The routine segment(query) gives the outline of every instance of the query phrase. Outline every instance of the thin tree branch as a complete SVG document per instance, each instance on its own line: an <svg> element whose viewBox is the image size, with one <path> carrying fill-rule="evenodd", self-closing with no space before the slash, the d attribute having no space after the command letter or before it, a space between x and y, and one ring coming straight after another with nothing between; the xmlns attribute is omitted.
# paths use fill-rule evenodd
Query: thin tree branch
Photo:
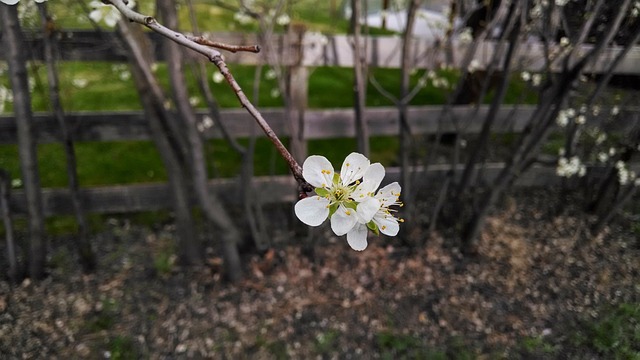
<svg viewBox="0 0 640 360"><path fill-rule="evenodd" d="M239 52L247 52L258 53L262 50L259 45L234 45L226 44L209 40L202 36L193 36L185 35L188 39L199 44L219 49L228 51L234 53Z"/></svg>
<svg viewBox="0 0 640 360"><path fill-rule="evenodd" d="M217 66L235 93L242 106L251 114L285 160L288 164L291 171L301 190L308 192L312 191L313 187L305 181L302 175L302 168L282 143L262 115L249 100L229 70L220 52L210 47L196 43L183 34L170 29L159 23L154 17L141 14L128 7L123 0L106 0L111 4L115 6L127 19L145 26L155 32L185 47L203 55Z"/></svg>

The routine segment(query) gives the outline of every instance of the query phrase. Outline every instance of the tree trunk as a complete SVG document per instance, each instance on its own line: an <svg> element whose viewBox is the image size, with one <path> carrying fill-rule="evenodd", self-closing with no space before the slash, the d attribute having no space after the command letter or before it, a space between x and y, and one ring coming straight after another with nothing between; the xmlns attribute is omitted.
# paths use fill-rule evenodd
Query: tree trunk
<svg viewBox="0 0 640 360"><path fill-rule="evenodd" d="M12 6L0 4L0 24L4 37L4 43L3 47L9 66L9 75L13 93L13 103L16 120L21 172L27 204L30 249L29 254L29 274L32 279L37 280L43 278L46 255L46 250L44 240L44 232L42 206L42 201L35 140L32 131L32 122L31 101L28 84L28 76L26 66L26 62L17 10L17 6Z"/></svg>
<svg viewBox="0 0 640 360"><path fill-rule="evenodd" d="M177 120L164 108L165 98L159 85L152 74L148 60L145 56L145 46L136 39L143 39L141 28L136 25L132 25L122 20L119 24L119 30L129 51L128 52L129 59L132 65L132 71L137 89L140 95L145 114L149 121L153 140L162 158L168 177L176 220L178 250L182 259L188 256L200 257L199 254L192 255L181 253L191 248L187 244L197 243L194 231L194 225L191 211L187 165L181 155L181 150L172 140L172 135L165 123Z"/></svg>
<svg viewBox="0 0 640 360"><path fill-rule="evenodd" d="M402 187L403 195L406 199L412 196L413 190L410 183L411 165L410 157L412 136L410 127L408 121L408 109L407 98L410 92L410 74L412 65L411 61L411 47L413 26L415 22L416 13L421 1L419 0L411 0L407 12L407 17L406 28L403 35L401 59L401 72L400 93L398 106L399 118L400 150L400 183Z"/></svg>
<svg viewBox="0 0 640 360"><path fill-rule="evenodd" d="M363 56L361 44L361 26L360 21L362 10L362 0L351 0L352 7L351 28L353 36L352 43L354 65L353 69L354 73L354 104L355 126L358 151L369 158L370 153L368 125L364 118L364 114L366 98L366 71L366 43L364 44L365 50L365 56Z"/></svg>
<svg viewBox="0 0 640 360"><path fill-rule="evenodd" d="M88 226L80 198L76 156L73 140L69 132L61 102L59 92L59 84L55 60L54 50L56 45L55 32L53 31L52 20L48 14L46 2L38 5L43 32L44 48L44 56L46 64L49 93L54 115L59 124L64 150L66 157L66 168L69 185L70 196L78 227L77 250L80 258L80 262L84 272L89 273L95 271L96 261L95 256L88 237Z"/></svg>
<svg viewBox="0 0 640 360"><path fill-rule="evenodd" d="M230 216L220 204L222 203L215 194L209 192L207 188L208 176L206 170L202 139L197 130L195 114L189 102L189 98L184 75L182 52L178 44L168 39L163 41L163 48L169 69L169 75L175 103L179 113L185 124L184 128L187 134L187 138L190 148L192 181L197 198L208 219L219 228L222 236L222 245L228 278L233 282L240 280L242 276L242 268L237 245L240 243L240 234ZM160 17L166 26L174 29L178 27L174 0L158 0L157 6Z"/></svg>
<svg viewBox="0 0 640 360"><path fill-rule="evenodd" d="M17 257L16 256L16 249L13 228L9 203L9 197L11 177L6 171L0 169L0 215L2 218L5 231L6 247L6 256L9 267L7 273L9 280L13 283L17 283L19 274Z"/></svg>

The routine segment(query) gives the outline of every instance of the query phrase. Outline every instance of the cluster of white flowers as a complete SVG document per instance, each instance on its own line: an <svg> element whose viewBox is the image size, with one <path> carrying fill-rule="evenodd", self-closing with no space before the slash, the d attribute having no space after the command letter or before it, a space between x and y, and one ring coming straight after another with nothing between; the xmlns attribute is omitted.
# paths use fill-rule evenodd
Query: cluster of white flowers
<svg viewBox="0 0 640 360"><path fill-rule="evenodd" d="M401 188L397 182L392 183L376 191L380 185L385 175L385 168L379 163L372 164L364 155L354 152L347 156L342 165L340 174L335 173L332 164L323 156L314 155L307 158L303 165L303 177L311 185L315 187L316 195L305 198L296 203L295 208L296 216L304 223L310 226L320 226L328 217L334 233L338 236L347 235L347 242L354 250L361 251L367 247L367 238L368 230L390 236L396 236L399 230L399 223L404 221L392 215L393 210L389 206L403 206L399 199Z"/></svg>
<svg viewBox="0 0 640 360"><path fill-rule="evenodd" d="M468 44L472 42L473 40L473 36L472 29L469 27L465 27L460 33L458 36L458 39L461 44Z"/></svg>
<svg viewBox="0 0 640 360"><path fill-rule="evenodd" d="M620 110L619 106L616 105L612 107L611 111L611 115L613 116L617 116L619 114Z"/></svg>
<svg viewBox="0 0 640 360"><path fill-rule="evenodd" d="M523 71L521 74L521 79L526 82L532 81L531 82L531 84L535 87L539 86L541 83L542 79L542 75L538 73L532 74L527 71Z"/></svg>
<svg viewBox="0 0 640 360"><path fill-rule="evenodd" d="M81 89L86 87L89 83L89 80L85 78L74 78L72 81L72 85L77 88Z"/></svg>
<svg viewBox="0 0 640 360"><path fill-rule="evenodd" d="M609 159L609 155L607 153L603 152L599 152L597 155L598 162L599 161L603 163L606 163Z"/></svg>
<svg viewBox="0 0 640 360"><path fill-rule="evenodd" d="M102 23L109 27L115 27L117 23L121 17L120 13L114 6L105 4L100 1L95 0L91 1L89 5L93 8L89 15L90 19L97 23ZM127 4L128 7L132 8L135 6L135 2L133 0L129 0Z"/></svg>
<svg viewBox="0 0 640 360"><path fill-rule="evenodd" d="M556 5L561 7L566 5L569 1L570 0L555 0L555 3Z"/></svg>
<svg viewBox="0 0 640 360"><path fill-rule="evenodd" d="M224 75L223 75L219 72L217 71L213 73L212 77L212 81L215 83L222 83L224 80Z"/></svg>
<svg viewBox="0 0 640 360"><path fill-rule="evenodd" d="M316 44L320 46L326 46L329 42L329 38L325 35L319 32L309 32L305 34L305 43Z"/></svg>
<svg viewBox="0 0 640 360"><path fill-rule="evenodd" d="M240 24L241 25L246 25L252 22L254 19L249 15L245 12L241 11L240 12L236 12L234 15L234 20Z"/></svg>
<svg viewBox="0 0 640 360"><path fill-rule="evenodd" d="M8 5L13 5L17 4L20 0L0 0L0 2L1 2ZM42 3L48 0L33 0L37 3Z"/></svg>
<svg viewBox="0 0 640 360"><path fill-rule="evenodd" d="M207 115L206 114L201 121L197 123L197 130L201 133L212 127L213 127L214 123L211 117Z"/></svg>
<svg viewBox="0 0 640 360"><path fill-rule="evenodd" d="M1 85L0 86L0 114L4 112L5 107L5 103L9 103L13 102L13 95L11 91L7 88Z"/></svg>
<svg viewBox="0 0 640 360"><path fill-rule="evenodd" d="M565 177L568 178L572 176L577 174L579 177L583 177L586 173L586 167L580 160L577 156L574 156L569 159L563 156L560 156L558 162L556 169L556 174L561 177Z"/></svg>
<svg viewBox="0 0 640 360"><path fill-rule="evenodd" d="M623 161L619 160L615 163L615 167L617 171L618 179L620 185L626 185L632 182L637 186L640 182L637 180L635 172L629 169Z"/></svg>
<svg viewBox="0 0 640 360"><path fill-rule="evenodd" d="M275 19L277 25L284 26L289 24L291 20L289 16L286 14L282 14Z"/></svg>
<svg viewBox="0 0 640 360"><path fill-rule="evenodd" d="M634 17L634 18L639 16L640 14L640 1L635 1L631 11L631 16Z"/></svg>
<svg viewBox="0 0 640 360"><path fill-rule="evenodd" d="M557 117L556 120L556 124L561 127L566 127L568 124L570 119L574 118L576 114L575 110L572 108L567 108L569 109L564 109L559 112Z"/></svg>
<svg viewBox="0 0 640 360"><path fill-rule="evenodd" d="M117 64L111 66L111 70L112 72L117 74L118 78L123 81L127 81L131 78L131 74L129 70L127 65L123 64Z"/></svg>
<svg viewBox="0 0 640 360"><path fill-rule="evenodd" d="M469 64L467 69L469 73L472 73L478 70L482 69L481 63L476 59L473 59Z"/></svg>
<svg viewBox="0 0 640 360"><path fill-rule="evenodd" d="M276 79L277 75L276 70L272 68L271 68L265 72L265 79L269 80L273 80Z"/></svg>

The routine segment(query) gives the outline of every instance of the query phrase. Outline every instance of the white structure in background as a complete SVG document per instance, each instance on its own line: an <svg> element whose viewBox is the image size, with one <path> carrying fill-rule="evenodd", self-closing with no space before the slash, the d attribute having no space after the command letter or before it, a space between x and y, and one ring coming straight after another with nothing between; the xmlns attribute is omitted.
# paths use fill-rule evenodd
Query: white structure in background
<svg viewBox="0 0 640 360"><path fill-rule="evenodd" d="M424 38L436 40L444 38L446 30L448 26L448 14L450 5L448 0L429 0L419 9L415 21L413 31L414 36ZM404 32L406 25L406 9L399 7L396 1L390 1L389 9L386 11L382 11L381 0L374 0L368 1L367 8L368 13L365 19L363 18L361 23L373 28L382 28L384 18L386 29L400 33ZM344 14L348 20L351 16L351 9L349 1L345 1Z"/></svg>

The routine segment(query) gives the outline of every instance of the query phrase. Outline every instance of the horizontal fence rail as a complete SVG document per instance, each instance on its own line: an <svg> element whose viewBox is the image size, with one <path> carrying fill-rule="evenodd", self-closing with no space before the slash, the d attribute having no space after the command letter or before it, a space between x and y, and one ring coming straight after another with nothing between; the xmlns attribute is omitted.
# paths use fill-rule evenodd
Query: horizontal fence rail
<svg viewBox="0 0 640 360"><path fill-rule="evenodd" d="M91 213L124 213L172 209L171 197L159 195L170 193L167 183L146 183L138 184L94 187L80 189L80 195L84 210ZM284 203L294 203L297 199L297 185L292 176L259 176L253 179L253 187L257 189L255 201L265 204ZM43 213L48 217L55 215L73 214L73 208L68 188L48 188L43 190ZM552 186L559 184L562 179L555 174L555 168L547 166L534 166L529 170L522 174L514 184L519 187ZM217 179L209 181L209 190L216 193L227 204L236 203L240 193L239 182L235 179ZM426 170L421 167L412 169L413 180L425 184L443 180L451 168L450 165L433 165ZM501 163L488 163L483 167L477 166L474 176L485 182L493 182L505 166ZM24 190L13 190L9 201L13 212L18 215L26 215ZM399 181L400 173L398 168L386 168L385 183ZM602 178L603 168L590 168L590 178ZM462 174L463 166L459 164L454 171L454 176L458 177ZM640 164L633 164L630 169L640 172ZM197 202L193 196L191 200L194 206Z"/></svg>
<svg viewBox="0 0 640 360"><path fill-rule="evenodd" d="M124 213L168 209L172 208L171 197L158 195L170 193L167 183L146 183L138 184L96 187L80 189L80 194L85 211L92 213ZM296 195L297 184L291 176L254 177L253 185L257 190L258 201L264 204L288 202L292 203L297 200ZM73 214L73 208L68 188L48 188L43 190L43 211L46 216ZM554 175L554 170L549 168L535 167L520 178L517 185L526 186L541 186L550 185L558 182L558 177ZM227 203L236 203L240 195L239 182L235 179L219 179L210 181L209 190L215 192ZM429 168L426 172L420 169L415 171L414 175L422 181L427 182L442 179L451 167L443 165L438 165ZM20 216L26 214L26 202L23 190L13 190L10 199L11 210ZM483 179L489 181L495 178L502 168L503 164L488 164L483 171ZM388 168L385 181L391 182L399 180L399 170L395 168ZM196 199L192 198L192 204L196 205ZM457 173L461 173L460 167Z"/></svg>
<svg viewBox="0 0 640 360"><path fill-rule="evenodd" d="M150 132L148 123L142 111L126 111L122 112L83 112L66 114L70 134L75 141L111 141L150 140ZM488 106L475 107L471 106L454 106L450 112L443 113L443 106L413 106L409 108L409 124L413 134L459 133L474 134L479 132L488 112ZM355 136L354 109L348 108L328 109L305 110L303 138L308 140L338 138ZM398 111L395 107L377 107L365 109L364 117L372 136L384 136L397 135L399 130ZM496 133L517 133L523 130L530 117L535 110L535 106L503 106L498 113L492 131ZM227 109L221 111L221 122L233 138L245 138L251 136L256 121L243 109ZM60 142L61 138L58 122L48 113L35 113L33 130L39 143ZM285 119L285 110L280 108L269 108L260 110L277 135L286 137L290 135ZM6 115L0 117L0 144L16 144L16 125L14 116ZM607 126L615 126L617 131L624 131L640 120L640 113L629 109L618 116L620 120ZM589 117L589 123L601 123L610 119L610 111L603 108L598 117ZM222 131L214 126L204 132L205 138L222 138ZM198 115L200 120L207 116L207 112L199 110ZM263 136L262 131L254 131L259 136Z"/></svg>
<svg viewBox="0 0 640 360"><path fill-rule="evenodd" d="M280 65L293 65L309 67L326 66L353 67L352 37L348 35L338 35L326 36L316 33L275 35L266 42L260 43L255 34L218 32L203 34L209 39L225 43L234 44L261 45L263 49L269 48L273 59ZM91 61L126 61L125 51L119 46L115 32L73 31L61 31L58 42L60 60ZM411 45L412 53L412 66L419 68L438 69L443 63L459 69L470 44L454 41L450 52L452 63L446 61L441 39L427 38L414 38ZM401 46L401 38L397 36L367 36L365 58L371 67L400 68ZM515 70L522 71L543 72L546 68L544 56L545 51L544 46L540 41L530 40L521 45L514 57ZM479 44L474 57L480 69L488 67L497 50L504 56L505 50L494 41L484 41ZM624 48L615 46L605 49L597 59L586 66L585 72L592 73L606 72L612 61ZM634 46L614 70L614 74L640 74L640 46ZM224 52L226 62L231 63L253 65L266 62L264 54L256 54L243 52L233 53ZM25 36L24 46L30 50L30 59L43 60L43 42L41 33L30 33ZM160 49L160 37L157 33L147 32L154 47L155 60L163 61ZM550 70L560 71L563 65L559 59L550 63ZM587 53L593 45L583 45L577 53ZM563 49L557 44L552 44L547 50L551 52ZM189 51L184 52L190 56L204 60L202 56ZM0 60L4 60L4 53L0 52Z"/></svg>

